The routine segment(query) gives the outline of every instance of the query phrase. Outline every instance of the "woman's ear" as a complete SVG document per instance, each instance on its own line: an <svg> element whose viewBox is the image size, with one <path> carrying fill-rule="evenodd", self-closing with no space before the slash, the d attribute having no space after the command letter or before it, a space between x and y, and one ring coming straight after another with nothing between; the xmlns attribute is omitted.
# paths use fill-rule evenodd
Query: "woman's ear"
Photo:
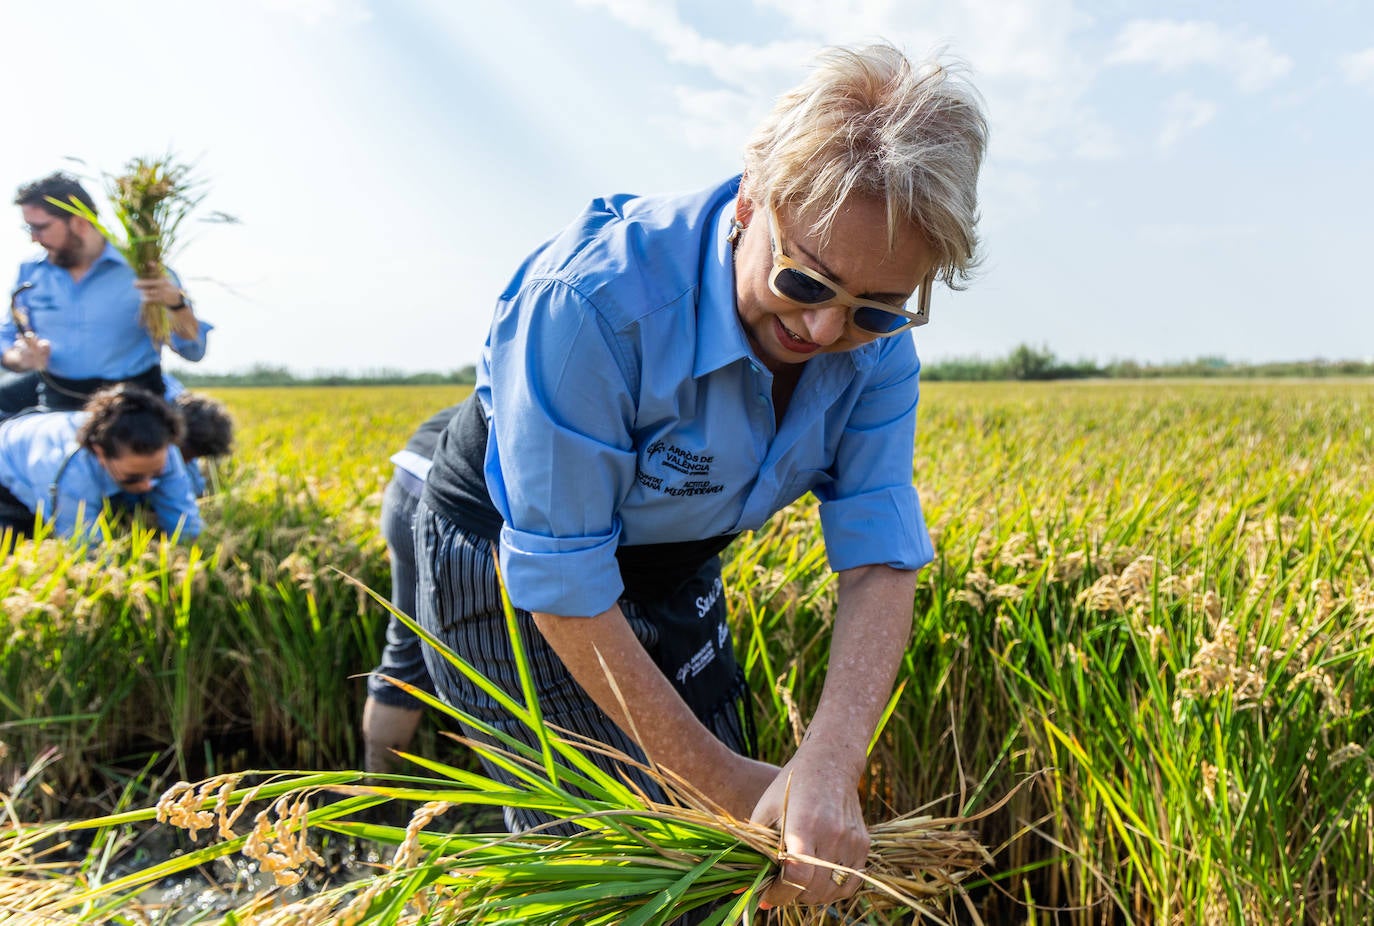
<svg viewBox="0 0 1374 926"><path fill-rule="evenodd" d="M747 227L753 218L756 210L753 200L744 192L742 187L736 203L735 216L736 221L742 226Z"/></svg>

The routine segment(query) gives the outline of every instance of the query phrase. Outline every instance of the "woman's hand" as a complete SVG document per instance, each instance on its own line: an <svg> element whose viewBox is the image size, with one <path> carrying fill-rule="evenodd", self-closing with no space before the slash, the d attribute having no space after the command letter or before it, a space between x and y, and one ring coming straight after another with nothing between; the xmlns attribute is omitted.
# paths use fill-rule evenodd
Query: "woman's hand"
<svg viewBox="0 0 1374 926"><path fill-rule="evenodd" d="M808 856L861 871L865 866L870 841L858 795L858 783L867 761L867 748L889 697L910 633L916 573L875 565L843 570L839 575L839 592L826 678L821 696L800 747L765 793L752 815L755 821L781 826L784 857L781 875L763 894L768 903L824 904L852 896L863 884L860 878L789 856Z"/></svg>
<svg viewBox="0 0 1374 926"><path fill-rule="evenodd" d="M804 744L765 791L753 814L754 821L780 827L784 858L780 875L764 892L763 901L775 906L789 903L818 904L830 903L852 896L862 884L861 879L828 867L802 860L796 856L816 858L861 871L865 866L870 842L858 796L857 783L860 770L849 767L840 756L829 754L823 744Z"/></svg>

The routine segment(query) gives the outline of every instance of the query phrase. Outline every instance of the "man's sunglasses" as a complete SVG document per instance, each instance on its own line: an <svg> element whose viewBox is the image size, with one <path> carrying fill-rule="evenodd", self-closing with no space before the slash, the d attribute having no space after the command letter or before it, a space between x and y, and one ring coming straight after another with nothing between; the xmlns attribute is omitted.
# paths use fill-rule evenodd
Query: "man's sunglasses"
<svg viewBox="0 0 1374 926"><path fill-rule="evenodd" d="M848 309L851 324L868 333L883 337L893 336L909 328L926 324L929 319L929 304L934 281L933 270L921 283L918 290L916 312L909 312L905 308L856 297L822 274L791 259L783 252L775 209L770 203L767 208L774 265L769 278L769 287L774 294L794 304L805 306L841 305Z"/></svg>

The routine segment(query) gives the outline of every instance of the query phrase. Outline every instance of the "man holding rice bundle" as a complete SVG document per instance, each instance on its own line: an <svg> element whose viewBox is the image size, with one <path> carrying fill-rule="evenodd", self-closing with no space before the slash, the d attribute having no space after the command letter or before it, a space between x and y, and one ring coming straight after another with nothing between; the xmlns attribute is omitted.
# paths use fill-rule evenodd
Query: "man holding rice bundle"
<svg viewBox="0 0 1374 926"><path fill-rule="evenodd" d="M165 304L174 322L168 345L178 354L193 363L205 356L207 335L213 326L196 318L190 301L175 274L146 279L139 278L128 262L91 222L51 202L77 203L95 213L94 200L75 178L59 172L19 188L15 199L32 240L44 249L45 255L21 265L11 299L11 311L0 323L0 362L6 369L29 376L11 377L0 391L0 416L37 405L53 410L77 410L98 388L125 381L162 395L161 347L138 322L143 304Z"/></svg>
<svg viewBox="0 0 1374 926"><path fill-rule="evenodd" d="M673 770L732 815L783 827L786 851L862 870L870 843L856 788L909 636L917 571L934 557L912 479L919 364L908 329L926 322L936 279L955 288L976 262L976 183L988 131L977 92L955 71L934 61L914 64L891 45L828 49L809 78L780 100L746 145L743 176L692 195L602 198L525 261L499 300L473 393L442 436L415 520L420 622L488 676L521 697L492 563L493 546L522 626L546 720ZM840 575L831 659L821 700L800 747L781 769L748 757L745 684L730 645L717 554L741 531L752 530L809 490L817 496L829 563ZM764 899L770 903L828 903L854 894L858 880L790 857ZM428 649L430 673L444 698L528 741L531 734ZM538 815L510 810L506 821L515 830L544 823Z"/></svg>

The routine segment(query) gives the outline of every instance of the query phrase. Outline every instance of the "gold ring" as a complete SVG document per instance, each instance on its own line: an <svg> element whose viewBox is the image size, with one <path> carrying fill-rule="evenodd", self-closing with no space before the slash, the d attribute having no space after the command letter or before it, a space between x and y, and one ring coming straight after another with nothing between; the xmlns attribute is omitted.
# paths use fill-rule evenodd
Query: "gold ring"
<svg viewBox="0 0 1374 926"><path fill-rule="evenodd" d="M832 869L830 877L833 883L838 886L842 886L846 883L850 876L849 872L844 872L837 869Z"/></svg>

